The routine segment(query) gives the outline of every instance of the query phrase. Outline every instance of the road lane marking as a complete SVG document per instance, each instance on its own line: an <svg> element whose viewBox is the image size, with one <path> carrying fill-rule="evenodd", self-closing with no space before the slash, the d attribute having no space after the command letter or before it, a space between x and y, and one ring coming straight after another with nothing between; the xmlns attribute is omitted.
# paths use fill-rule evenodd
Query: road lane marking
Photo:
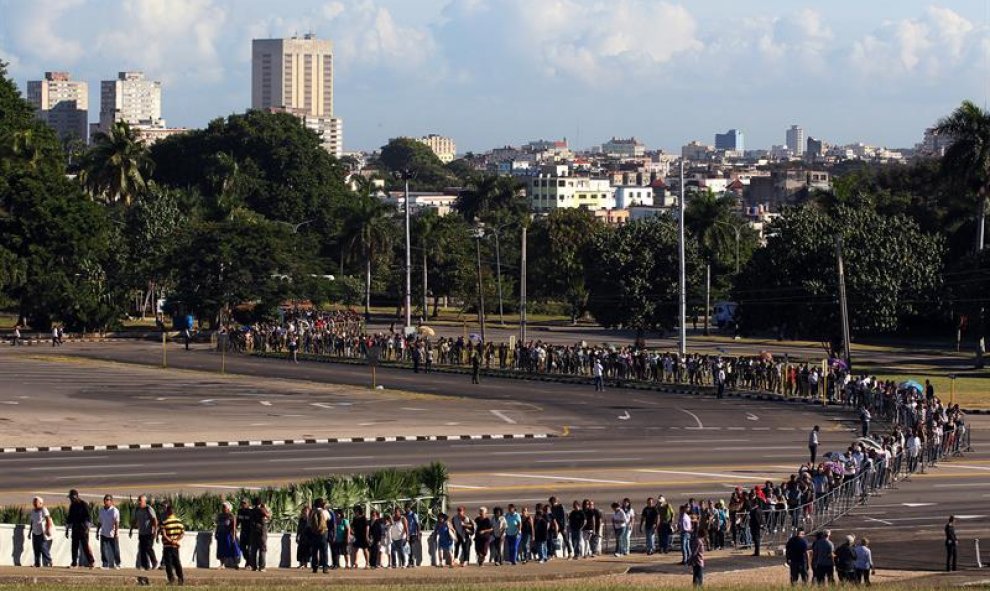
<svg viewBox="0 0 990 591"><path fill-rule="evenodd" d="M545 459L537 460L533 463L576 463L580 462L587 463L593 463L614 462L614 458L604 458L586 459L576 458L572 459L563 458L559 459ZM625 460L636 461L642 458L622 458Z"/></svg>
<svg viewBox="0 0 990 591"><path fill-rule="evenodd" d="M694 413L690 411L683 408L678 407L678 411L679 410L689 415L696 421L697 425L696 429L704 429L704 425L698 416ZM685 429L692 429L690 426Z"/></svg>
<svg viewBox="0 0 990 591"><path fill-rule="evenodd" d="M320 455L316 457L296 458L278 458L268 459L267 461L271 463L278 463L307 462L314 461L314 459L320 459ZM353 456L349 457L334 457L333 461L362 460L375 459L376 456Z"/></svg>
<svg viewBox="0 0 990 591"><path fill-rule="evenodd" d="M28 468L28 471L49 471L72 470L85 470L111 468L128 468L141 467L146 464L117 464L110 466L58 466L36 467Z"/></svg>
<svg viewBox="0 0 990 591"><path fill-rule="evenodd" d="M945 484L934 484L933 487L938 488L952 488L975 487L990 487L990 483L982 482L984 483L967 483Z"/></svg>
<svg viewBox="0 0 990 591"><path fill-rule="evenodd" d="M596 449L597 450L561 450L557 451L545 450L541 452L552 455L561 454L585 454L598 453L601 451ZM516 451L494 452L490 452L490 455L503 455L507 456L516 455L532 455L537 450L529 450L527 451Z"/></svg>
<svg viewBox="0 0 990 591"><path fill-rule="evenodd" d="M515 424L518 422L513 419L500 410L490 410L489 412L497 417L510 424Z"/></svg>
<svg viewBox="0 0 990 591"><path fill-rule="evenodd" d="M34 458L0 459L0 466L7 463L28 462L41 463L57 461L76 461L91 460L106 459L110 456L77 456L75 457L52 457Z"/></svg>
<svg viewBox="0 0 990 591"><path fill-rule="evenodd" d="M483 490L487 488L483 486L465 485L459 484L448 484L448 488L454 488L474 490Z"/></svg>
<svg viewBox="0 0 990 591"><path fill-rule="evenodd" d="M721 473L683 471L656 469L637 469L636 472L695 476L703 477L722 478L737 480L767 480L772 478L767 476L745 475Z"/></svg>
<svg viewBox="0 0 990 591"><path fill-rule="evenodd" d="M894 525L894 523L888 520L880 519L872 517L865 517L866 520L872 522L881 523L885 525L890 526Z"/></svg>
<svg viewBox="0 0 990 591"><path fill-rule="evenodd" d="M380 463L373 465L349 466L335 466L313 467L303 468L304 470L309 471L351 470L374 469L379 469L383 467ZM410 467L413 465L406 463L404 464L390 464L386 467L393 468L406 467Z"/></svg>
<svg viewBox="0 0 990 591"><path fill-rule="evenodd" d="M259 401L259 402L261 405L269 407L273 405L272 404L271 402L266 400L261 400L263 401Z"/></svg>
<svg viewBox="0 0 990 591"><path fill-rule="evenodd" d="M759 419L758 415L757 415L753 413L747 412L747 420L754 421L758 421Z"/></svg>
<svg viewBox="0 0 990 591"><path fill-rule="evenodd" d="M172 476L178 474L175 472L148 472L144 473L127 473L105 474L87 474L85 478L129 478L155 476ZM80 478L77 474L73 476L65 476L55 477L55 480L77 480Z"/></svg>
<svg viewBox="0 0 990 591"><path fill-rule="evenodd" d="M515 473L495 473L491 475L506 478L526 478L546 480L553 480L579 482L592 483L614 484L631 485L636 483L629 481L587 478L567 476L541 475L537 474Z"/></svg>

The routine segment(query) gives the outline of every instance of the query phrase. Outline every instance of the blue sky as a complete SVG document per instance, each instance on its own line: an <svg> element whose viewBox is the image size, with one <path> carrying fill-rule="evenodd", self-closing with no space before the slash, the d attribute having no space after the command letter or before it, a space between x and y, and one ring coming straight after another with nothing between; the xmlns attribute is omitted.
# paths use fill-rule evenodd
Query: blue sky
<svg viewBox="0 0 990 591"><path fill-rule="evenodd" d="M164 114L170 125L201 126L213 118L244 110L250 102L250 39L311 32L335 42L335 110L344 120L345 149L375 149L394 136L439 133L454 137L460 150L479 150L541 138L567 137L573 146L587 147L617 136L637 135L649 146L675 150L692 138L711 143L715 132L735 127L745 131L747 148L784 143L784 129L797 122L811 135L837 144L861 141L894 147L913 146L925 128L967 98L985 104L990 73L989 0L961 0L938 3L910 0L859 1L739 0L321 0L0 0L0 55L21 87L47 70L67 70L90 83L92 120L97 118L99 82L127 69L141 69L164 82Z"/></svg>

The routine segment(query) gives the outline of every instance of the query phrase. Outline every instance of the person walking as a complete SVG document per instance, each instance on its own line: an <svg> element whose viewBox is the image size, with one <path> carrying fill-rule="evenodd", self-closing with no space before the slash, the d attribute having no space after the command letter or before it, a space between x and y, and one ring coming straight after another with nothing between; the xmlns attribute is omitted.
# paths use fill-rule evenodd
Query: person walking
<svg viewBox="0 0 990 591"><path fill-rule="evenodd" d="M845 540L835 551L835 566L837 577L840 583L851 583L855 582L855 564L856 560L855 551L855 537L852 535L848 535Z"/></svg>
<svg viewBox="0 0 990 591"><path fill-rule="evenodd" d="M705 543L708 533L704 526L700 526L694 535L690 538L688 557L686 563L692 567L692 585L695 587L702 587L704 583L704 573L705 563L704 559Z"/></svg>
<svg viewBox="0 0 990 591"><path fill-rule="evenodd" d="M214 535L217 545L216 557L220 563L219 568L238 568L241 556L241 552L237 542L237 528L236 517L233 513L231 503L225 501L217 517Z"/></svg>
<svg viewBox="0 0 990 591"><path fill-rule="evenodd" d="M446 513L439 513L437 525L435 529L437 538L437 567L441 568L445 565L449 568L453 568L453 558L452 554L453 542L453 537Z"/></svg>
<svg viewBox="0 0 990 591"><path fill-rule="evenodd" d="M245 561L245 568L252 568L250 545L251 539L251 526L252 510L250 505L250 501L246 498L242 498L236 516L236 521L240 529L239 536L239 546Z"/></svg>
<svg viewBox="0 0 990 591"><path fill-rule="evenodd" d="M645 535L645 545L647 557L651 555L656 551L656 544L660 512L656 505L656 500L652 497L647 498L647 505L641 511L640 516L639 531Z"/></svg>
<svg viewBox="0 0 990 591"><path fill-rule="evenodd" d="M134 529L138 529L138 545L137 568L145 570L156 570L158 566L158 561L155 554L154 545L158 532L159 522L154 508L148 504L146 495L139 495L137 506L131 519L129 537L133 537Z"/></svg>
<svg viewBox="0 0 990 591"><path fill-rule="evenodd" d="M957 571L957 552L958 540L954 523L955 519L954 515L950 515L944 528L946 555L946 571Z"/></svg>
<svg viewBox="0 0 990 591"><path fill-rule="evenodd" d="M475 527L475 545L476 557L479 567L483 567L487 558L490 545L493 528L492 520L488 516L486 507L483 506L479 508L478 517L474 519Z"/></svg>
<svg viewBox="0 0 990 591"><path fill-rule="evenodd" d="M585 550L583 539L583 533L586 521L586 517L579 501L573 500L572 509L568 515L568 531L571 542L572 554L572 558L576 560L584 556Z"/></svg>
<svg viewBox="0 0 990 591"><path fill-rule="evenodd" d="M867 408L864 405L860 410L861 434L862 437L866 437L869 435L869 431L870 423L872 418L871 414Z"/></svg>
<svg viewBox="0 0 990 591"><path fill-rule="evenodd" d="M95 565L95 560L89 542L89 532L91 525L89 504L82 500L76 489L71 489L68 496L70 503L68 514L65 521L66 527L65 535L67 539L71 537L71 568L79 566L87 566L92 569ZM83 565L83 559L87 562Z"/></svg>
<svg viewBox="0 0 990 591"><path fill-rule="evenodd" d="M815 425L809 435L808 447L810 452L810 464L814 467L817 457L817 453L819 445L819 433L820 429L818 425Z"/></svg>
<svg viewBox="0 0 990 591"><path fill-rule="evenodd" d="M321 568L323 573L329 572L328 553L328 548L330 516L325 507L325 499L319 498L314 501L314 505L309 518L310 545L311 553L310 560L312 572L317 573Z"/></svg>
<svg viewBox="0 0 990 591"><path fill-rule="evenodd" d="M106 494L103 500L104 505L101 509L99 515L99 535L102 569L118 569L121 563L119 545L120 512L114 505L113 495Z"/></svg>
<svg viewBox="0 0 990 591"><path fill-rule="evenodd" d="M804 528L800 527L792 537L787 542L785 548L785 559L790 571L790 582L792 586L796 584L799 579L803 584L807 584L809 579L808 570L809 555L810 549L806 537Z"/></svg>
<svg viewBox="0 0 990 591"><path fill-rule="evenodd" d="M595 391L604 391L603 367L600 358L596 357L594 361L593 372Z"/></svg>
<svg viewBox="0 0 990 591"><path fill-rule="evenodd" d="M49 511L44 505L44 500L40 497L34 497L32 501L33 508L30 519L30 533L34 557L34 567L53 567L50 549L53 535L54 525Z"/></svg>
<svg viewBox="0 0 990 591"><path fill-rule="evenodd" d="M819 585L823 585L826 581L830 584L835 584L834 571L834 557L835 549L833 544L830 540L831 531L825 530L818 533L815 541L812 546L812 566L814 582Z"/></svg>
<svg viewBox="0 0 990 591"><path fill-rule="evenodd" d="M472 384L480 384L481 355L480 346L475 349L471 355L472 379Z"/></svg>
<svg viewBox="0 0 990 591"><path fill-rule="evenodd" d="M167 578L169 585L177 582L180 586L184 584L184 576L179 552L180 544L185 532L184 525L175 513L171 506L166 505L164 511L165 516L161 526L163 550L162 562L165 568Z"/></svg>
<svg viewBox="0 0 990 591"><path fill-rule="evenodd" d="M872 558L872 553L869 547L869 540L863 537L855 548L855 578L857 585L862 583L867 586L871 586L870 576L875 570Z"/></svg>

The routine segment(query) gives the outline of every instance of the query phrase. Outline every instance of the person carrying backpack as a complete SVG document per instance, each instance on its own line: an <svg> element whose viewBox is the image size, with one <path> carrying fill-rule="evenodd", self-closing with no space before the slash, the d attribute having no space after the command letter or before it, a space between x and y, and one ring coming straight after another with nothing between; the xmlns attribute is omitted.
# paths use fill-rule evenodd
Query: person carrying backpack
<svg viewBox="0 0 990 591"><path fill-rule="evenodd" d="M329 572L328 555L328 540L330 517L325 507L325 501L321 498L315 500L310 516L309 529L310 539L312 572L317 573L321 568L323 573Z"/></svg>
<svg viewBox="0 0 990 591"><path fill-rule="evenodd" d="M256 497L253 502L253 507L251 511L251 534L250 549L252 570L262 572L266 571L266 562L268 527L272 516L271 511L260 499Z"/></svg>

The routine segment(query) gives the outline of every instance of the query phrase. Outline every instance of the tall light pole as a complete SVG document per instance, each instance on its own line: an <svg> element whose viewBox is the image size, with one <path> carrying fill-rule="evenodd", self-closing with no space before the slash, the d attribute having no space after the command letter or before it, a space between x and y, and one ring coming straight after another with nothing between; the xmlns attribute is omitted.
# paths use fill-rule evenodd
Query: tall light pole
<svg viewBox="0 0 990 591"><path fill-rule="evenodd" d="M526 343L527 333L526 291L527 289L526 281L527 277L527 226L523 223L521 234L521 259L520 282L520 335L522 344Z"/></svg>
<svg viewBox="0 0 990 591"><path fill-rule="evenodd" d="M477 273L478 293L478 312L482 343L487 343L486 336L486 327L484 301L482 272L481 259L481 241L484 236L484 226L480 221L474 231L476 240Z"/></svg>
<svg viewBox="0 0 990 591"><path fill-rule="evenodd" d="M736 274L738 275L740 271L740 249L741 231L746 225L745 223L741 224L733 224L725 221L715 220L715 224L721 224L732 228L735 234L735 258Z"/></svg>
<svg viewBox="0 0 990 591"><path fill-rule="evenodd" d="M494 234L496 246L497 287L498 291L499 307L499 318L501 326L505 327L503 308L502 286L500 258L500 247L499 236L500 232L505 226L495 228Z"/></svg>
<svg viewBox="0 0 990 591"><path fill-rule="evenodd" d="M410 229L411 223L410 216L409 173L404 171L404 200L405 234L405 295L404 299L405 313L404 336L411 327L411 238Z"/></svg>
<svg viewBox="0 0 990 591"><path fill-rule="evenodd" d="M680 186L679 209L679 277L680 281L679 300L679 309L680 325L679 329L680 333L679 338L679 351L681 355L686 355L686 274L685 247L685 197L684 174L684 161L682 157L680 164Z"/></svg>
<svg viewBox="0 0 990 591"><path fill-rule="evenodd" d="M849 320L846 292L846 288L841 237L836 237L836 251L838 275L838 281L842 327L844 355L848 371L852 371L851 352L851 344Z"/></svg>

